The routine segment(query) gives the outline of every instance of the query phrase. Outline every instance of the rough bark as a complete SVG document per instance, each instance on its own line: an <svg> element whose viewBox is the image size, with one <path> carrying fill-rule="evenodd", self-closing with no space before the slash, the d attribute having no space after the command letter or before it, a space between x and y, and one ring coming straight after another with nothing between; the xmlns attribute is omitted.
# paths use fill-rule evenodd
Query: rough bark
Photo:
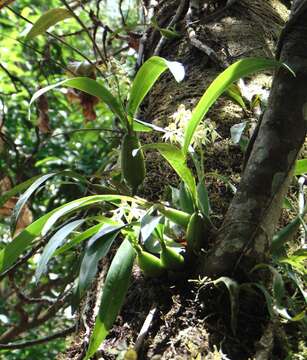
<svg viewBox="0 0 307 360"><path fill-rule="evenodd" d="M238 190L228 210L225 220L217 238L217 242L212 251L203 263L202 273L212 276L216 276L235 272L239 274L246 273L256 264L268 260L270 253L270 243L281 212L282 202L286 193L291 176L291 171L306 137L307 121L306 111L307 105L306 61L307 55L307 10L304 10L285 38L281 52L281 61L289 66L295 72L295 76L282 66L276 73L273 82L267 111L265 113L255 142Z"/></svg>
<svg viewBox="0 0 307 360"><path fill-rule="evenodd" d="M268 253L270 239L279 216L281 202L285 191L290 171L304 137L306 122L301 112L307 98L297 88L303 89L304 71L299 64L296 81L285 69L280 69L276 77L270 101L272 108L265 114L258 138L251 155L238 192L218 235L218 243L212 252L208 261L201 264L200 273L214 275L231 272L243 252L244 256L240 262L240 268L252 266L252 257L256 256L257 261L265 259ZM156 321L146 354L142 358L151 358L158 353L161 359L187 358L205 354L206 359L215 358L209 350L210 336L204 320L188 322L193 318L197 318L201 307L195 298L176 293L174 289L167 288L167 294L161 283L160 288L137 279L141 293L137 302L141 306L128 319L130 327L141 327L141 317L144 321L144 302L157 306L161 310L160 319ZM283 15L287 14L284 8L279 8L279 1L255 0L241 0L228 11L223 18L206 24L199 23L194 27L198 38L211 46L222 59L231 62L246 56L271 56L283 23ZM186 79L180 84L176 84L169 75L163 76L148 97L139 117L145 121L154 122L166 126L181 103L188 109L192 109L204 91L221 70L211 62L208 56L191 44L185 32L186 21L180 21L179 28L183 35L179 40L167 40L161 50L160 55L168 59L182 62L186 71ZM214 121L222 139L205 151L206 162L205 169L207 173L215 171L228 176L235 182L239 180L241 168L239 164L243 159L242 152L228 141L230 126L247 119L240 107L223 96L210 112L204 121ZM155 154L146 154L147 174L143 195L151 199L159 198L167 184L174 184L178 180L169 167ZM214 212L216 225L221 225L232 195L220 181L209 179L207 184ZM160 27L167 27L180 2L179 0L160 0L155 10ZM255 342L260 330L257 318L257 332L249 320L249 325L242 325L243 334L237 334L237 338L231 340L231 346L240 348L241 339L251 337ZM79 340L72 345L67 357L75 359L83 352L87 337L84 333L84 328L80 327ZM145 49L145 59L153 54L160 38L159 32L152 29L148 33ZM270 80L270 73L250 78L248 84L261 86ZM286 114L283 108L274 108L281 102L289 104L291 124L295 123L289 130ZM123 324L119 332L126 331L125 338L135 342L135 331L125 329ZM124 335L118 335L115 330L114 336L104 348L115 346ZM282 59L288 59L293 49L284 45ZM293 104L288 93L286 103L283 87L287 93L293 86L297 87L293 96ZM162 300L167 297L172 299L170 309L166 310ZM131 301L136 302L132 288L127 307L132 308ZM84 319L87 324L92 324L92 312ZM216 310L219 301L210 299L214 305L213 314ZM245 358L253 356L253 349L249 348ZM196 349L194 354L187 348L192 344ZM187 321L178 324L177 318L181 319L185 316ZM235 253L230 245L236 239ZM122 314L129 313L125 307ZM146 138L150 142L158 139ZM232 211L236 211L236 217L232 216ZM215 337L213 344L218 344ZM273 160L275 164L268 164ZM265 167L262 171L260 165Z"/></svg>

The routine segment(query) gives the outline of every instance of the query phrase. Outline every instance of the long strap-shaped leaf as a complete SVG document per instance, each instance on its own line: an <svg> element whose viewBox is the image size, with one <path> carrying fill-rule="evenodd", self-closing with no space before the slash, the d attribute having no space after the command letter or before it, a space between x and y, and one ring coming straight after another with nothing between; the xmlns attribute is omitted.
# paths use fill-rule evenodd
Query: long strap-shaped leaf
<svg viewBox="0 0 307 360"><path fill-rule="evenodd" d="M79 226L84 222L84 218L70 222L65 225L55 233L49 241L44 250L41 256L35 273L36 281L38 281L47 268L47 265L50 259L53 255L56 249L63 244L69 235Z"/></svg>
<svg viewBox="0 0 307 360"><path fill-rule="evenodd" d="M192 115L185 132L183 150L184 155L186 156L190 144L197 127L202 119L203 119L212 105L218 98L233 82L238 80L243 77L255 72L275 68L282 65L281 63L273 59L257 58L246 58L238 61L231 65L216 78L207 89L194 109Z"/></svg>
<svg viewBox="0 0 307 360"><path fill-rule="evenodd" d="M19 184L12 188L8 191L0 195L0 206L1 208L3 204L12 197L23 191L29 187L31 185L38 179L42 176L40 175L36 176L35 176Z"/></svg>
<svg viewBox="0 0 307 360"><path fill-rule="evenodd" d="M146 61L141 67L137 73L132 85L128 106L128 114L133 117L136 113L142 101L146 95L148 93L159 77L165 70L169 69L174 76L177 82L179 82L183 80L185 74L183 66L179 62L168 61L158 56L153 56Z"/></svg>
<svg viewBox="0 0 307 360"><path fill-rule="evenodd" d="M112 262L106 278L103 290L99 312L97 317L87 353L84 360L88 360L97 350L102 342L106 337L121 309L130 281L133 263L135 256L135 252L128 240L126 238L119 248Z"/></svg>
<svg viewBox="0 0 307 360"><path fill-rule="evenodd" d="M8 198L6 197L10 194L9 198L24 189L25 184L31 185L19 198L15 206L11 219L11 233L13 234L15 230L16 224L19 216L24 206L31 196L39 187L41 185L46 181L52 177L56 175L67 176L77 179L82 182L86 182L87 181L85 177L73 171L67 170L57 172L45 174L41 176L33 178L19 185L12 189L7 193L3 194L4 198ZM1 203L2 195L0 198L0 205Z"/></svg>
<svg viewBox="0 0 307 360"><path fill-rule="evenodd" d="M117 226L111 226L107 225L90 239L82 260L79 273L79 282L78 286L80 295L81 297L85 291L88 287L94 278L97 272L99 260L107 255L113 243L118 235L120 231L124 226L123 225Z"/></svg>
<svg viewBox="0 0 307 360"><path fill-rule="evenodd" d="M32 194L36 191L38 187L50 178L56 174L57 173L50 173L45 175L44 175L37 179L19 198L16 204L12 214L11 221L11 233L13 234L15 230L16 224L19 216L24 206Z"/></svg>
<svg viewBox="0 0 307 360"><path fill-rule="evenodd" d="M32 27L28 33L26 37L26 40L30 40L39 35L43 34L52 26L65 19L72 17L72 13L67 9L63 8L55 8L46 12L40 16L38 20L34 23Z"/></svg>
<svg viewBox="0 0 307 360"><path fill-rule="evenodd" d="M190 169L186 166L185 158L182 152L179 148L174 145L167 143L157 143L155 144L150 144L142 146L143 150L150 149L155 149L159 151L162 156L166 159L179 176L181 180L185 183L191 193L194 201L197 199L195 179Z"/></svg>
<svg viewBox="0 0 307 360"><path fill-rule="evenodd" d="M115 97L111 93L108 89L96 81L90 78L84 77L77 77L75 78L69 79L58 82L58 83L47 86L39 90L33 95L31 100L30 105L39 97L48 91L60 86L71 87L85 92L89 94L97 97L105 103L106 103L112 112L116 115L125 123L126 116L121 106Z"/></svg>
<svg viewBox="0 0 307 360"><path fill-rule="evenodd" d="M41 235L43 231L45 235L55 223L58 220L69 213L79 210L80 208L104 201L114 201L118 200L129 201L133 201L144 205L147 201L137 198L133 198L128 196L116 195L93 195L75 200L59 207L41 217L27 227L4 248L0 252L0 273L4 272L5 270L9 268L28 247L34 239Z"/></svg>

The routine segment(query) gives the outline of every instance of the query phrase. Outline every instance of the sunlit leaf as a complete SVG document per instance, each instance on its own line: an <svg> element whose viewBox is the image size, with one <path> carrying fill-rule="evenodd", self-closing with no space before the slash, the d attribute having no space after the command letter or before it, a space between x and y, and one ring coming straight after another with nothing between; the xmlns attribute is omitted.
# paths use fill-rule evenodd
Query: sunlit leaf
<svg viewBox="0 0 307 360"><path fill-rule="evenodd" d="M303 159L301 160L297 160L295 165L294 174L295 175L297 176L307 174L307 159Z"/></svg>
<svg viewBox="0 0 307 360"><path fill-rule="evenodd" d="M38 20L34 23L31 29L26 36L26 40L30 40L39 35L43 34L52 26L65 19L72 17L72 14L68 9L64 8L55 8L49 10L40 16Z"/></svg>
<svg viewBox="0 0 307 360"><path fill-rule="evenodd" d="M273 59L257 58L246 58L238 61L231 65L216 78L207 89L194 109L192 115L185 132L184 140L183 153L186 155L192 139L198 125L205 116L210 108L218 98L233 82L238 80L243 77L255 72L275 68L282 65L281 63Z"/></svg>
<svg viewBox="0 0 307 360"><path fill-rule="evenodd" d="M233 84L231 86L230 85L226 91L226 93L232 100L240 105L242 109L246 110L246 106L242 97L242 95L240 89L237 85Z"/></svg>
<svg viewBox="0 0 307 360"><path fill-rule="evenodd" d="M109 202L119 200L136 202L143 205L147 203L143 199L120 195L93 195L75 200L59 207L46 214L28 226L17 236L0 251L0 274L13 264L24 251L28 248L32 241L42 234L46 234L55 223L58 220L63 216L71 213L84 207L99 203L104 201Z"/></svg>
<svg viewBox="0 0 307 360"><path fill-rule="evenodd" d="M174 145L166 143L157 143L155 144L150 144L142 146L143 150L152 149L157 149L160 153L168 162L179 176L182 181L184 182L191 193L194 200L197 196L195 179L191 171L187 166L182 152L179 148Z"/></svg>
<svg viewBox="0 0 307 360"><path fill-rule="evenodd" d="M96 234L96 233L105 225L100 223L93 226L82 232L76 236L70 241L62 246L58 249L56 250L55 255L58 255L63 253L67 251L76 246L85 240Z"/></svg>
<svg viewBox="0 0 307 360"><path fill-rule="evenodd" d="M303 275L307 275L307 249L301 249L286 257L278 259L278 263L283 263L291 265L291 266Z"/></svg>
<svg viewBox="0 0 307 360"><path fill-rule="evenodd" d="M134 116L138 110L139 107L144 98L153 86L159 77L165 70L169 69L172 73L178 82L182 81L184 77L184 68L180 63L176 62L168 61L162 58L157 56L153 56L146 61L141 67L138 71L134 80L131 88L129 101L127 109L130 116Z"/></svg>
<svg viewBox="0 0 307 360"><path fill-rule="evenodd" d="M232 126L230 130L231 136L231 140L232 140L234 144L238 144L240 141L247 124L247 122L241 122L243 123L236 124Z"/></svg>
<svg viewBox="0 0 307 360"><path fill-rule="evenodd" d="M140 229L142 240L142 244L143 242L144 244L154 231L157 226L160 222L162 218L162 216L153 216L149 214L146 214L141 220L141 225Z"/></svg>
<svg viewBox="0 0 307 360"><path fill-rule="evenodd" d="M135 118L134 119L133 126L133 130L139 132L147 132L156 131L165 133L165 130L162 128L156 125L139 120Z"/></svg>
<svg viewBox="0 0 307 360"><path fill-rule="evenodd" d="M108 89L96 81L90 78L84 77L77 77L75 78L69 79L58 82L58 83L47 86L37 91L32 97L30 102L30 106L37 99L42 95L52 89L62 86L71 87L85 92L93 96L97 97L106 104L115 115L116 115L125 123L126 116L121 106L115 97L111 93ZM29 117L30 115L30 109L29 111Z"/></svg>

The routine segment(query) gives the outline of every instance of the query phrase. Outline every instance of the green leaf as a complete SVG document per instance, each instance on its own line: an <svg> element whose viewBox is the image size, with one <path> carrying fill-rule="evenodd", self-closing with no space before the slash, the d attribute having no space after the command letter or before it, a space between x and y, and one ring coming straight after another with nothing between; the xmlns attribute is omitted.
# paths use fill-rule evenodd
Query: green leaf
<svg viewBox="0 0 307 360"><path fill-rule="evenodd" d="M99 223L89 228L83 232L74 237L70 242L62 246L55 252L55 256L59 255L69 250L77 245L83 241L89 238L97 233L104 225L104 224Z"/></svg>
<svg viewBox="0 0 307 360"><path fill-rule="evenodd" d="M135 252L128 240L126 238L119 248L112 262L105 281L98 316L97 316L93 332L90 341L89 347L84 360L88 360L97 350L102 342L106 337L121 309L130 281L133 263L135 258Z"/></svg>
<svg viewBox="0 0 307 360"><path fill-rule="evenodd" d="M262 285L257 283L253 283L250 285L253 285L259 289L260 289L264 296L267 304L267 308L270 315L271 319L274 319L275 317L275 315L273 305L273 301L272 297L265 287Z"/></svg>
<svg viewBox="0 0 307 360"><path fill-rule="evenodd" d="M149 239L151 235L154 231L160 222L162 218L162 216L153 216L147 213L141 220L140 228L141 238L143 244Z"/></svg>
<svg viewBox="0 0 307 360"><path fill-rule="evenodd" d="M40 175L39 175L29 179L24 182L17 185L8 191L1 195L0 196L0 207L2 207L4 203L12 197L26 189L38 179L42 176Z"/></svg>
<svg viewBox="0 0 307 360"><path fill-rule="evenodd" d="M166 28L160 28L159 30L161 34L165 37L169 39L180 38L181 35L176 31L175 30L171 30Z"/></svg>
<svg viewBox="0 0 307 360"><path fill-rule="evenodd" d="M283 228L275 235L273 237L271 245L271 251L274 256L278 255L282 249L286 242L288 242L294 235L298 229L300 224L300 217L298 216L294 219L288 224Z"/></svg>
<svg viewBox="0 0 307 360"><path fill-rule="evenodd" d="M4 272L7 268L11 266L28 247L32 242L35 239L43 233L45 235L58 219L67 214L80 209L80 208L105 201L110 202L118 200L129 201L135 202L143 205L148 203L142 199L121 195L94 195L75 200L59 207L46 214L28 226L4 248L0 252L0 273Z"/></svg>
<svg viewBox="0 0 307 360"><path fill-rule="evenodd" d="M157 131L165 133L165 130L162 128L156 125L139 120L135 118L134 117L133 126L133 130L137 132L146 132Z"/></svg>
<svg viewBox="0 0 307 360"><path fill-rule="evenodd" d="M209 217L210 215L210 204L208 192L204 182L204 180L203 180L197 185L198 203L198 207L204 216Z"/></svg>
<svg viewBox="0 0 307 360"><path fill-rule="evenodd" d="M194 204L193 199L189 190L186 186L184 182L182 182L180 183L179 192L179 201L181 210L190 214L193 214L194 212Z"/></svg>
<svg viewBox="0 0 307 360"><path fill-rule="evenodd" d="M285 291L284 282L280 273L272 266L268 264L258 264L250 271L252 272L259 269L265 269L265 268L270 270L273 276L273 281L272 285L273 291L273 297L278 307L282 307L283 302L285 295Z"/></svg>
<svg viewBox="0 0 307 360"><path fill-rule="evenodd" d="M307 260L307 249L300 249L295 252L291 255L287 257L281 258L277 261L280 263L285 263L291 265L295 270L303 275L307 276L307 266L306 268Z"/></svg>
<svg viewBox="0 0 307 360"><path fill-rule="evenodd" d="M135 78L132 84L129 101L127 109L129 115L133 117L136 113L141 103L146 95L150 90L153 86L159 77L165 70L169 69L174 76L177 82L183 81L184 75L184 68L180 63L176 62L168 61L162 58L157 56L153 56L146 61L141 67L137 73Z"/></svg>
<svg viewBox="0 0 307 360"><path fill-rule="evenodd" d="M185 183L191 193L194 202L197 197L196 190L196 185L194 177L190 169L186 166L185 158L182 152L179 148L174 145L166 143L158 143L154 144L148 144L141 147L145 150L150 149L157 149L160 153L168 162L179 176L181 180Z"/></svg>
<svg viewBox="0 0 307 360"><path fill-rule="evenodd" d="M281 63L273 59L255 58L248 58L246 59L242 59L231 65L216 78L207 89L194 109L192 115L185 132L183 150L184 155L186 155L192 139L198 125L205 116L210 108L218 98L233 82L238 80L241 78L257 71L271 69L281 65Z"/></svg>
<svg viewBox="0 0 307 360"><path fill-rule="evenodd" d="M307 304L307 292L304 288L304 285L297 273L289 269L287 270L287 274L289 277L296 285L300 291L303 297L306 304Z"/></svg>
<svg viewBox="0 0 307 360"><path fill-rule="evenodd" d="M224 283L228 290L230 298L231 314L231 327L233 334L236 334L237 324L238 315L239 309L239 294L240 288L237 282L232 279L228 277L221 277L214 281L213 280L213 284Z"/></svg>
<svg viewBox="0 0 307 360"><path fill-rule="evenodd" d="M35 180L32 184L19 198L16 204L12 214L11 221L11 233L13 234L15 230L17 221L20 214L24 206L32 194L36 191L38 187L50 178L55 175L57 174L55 173L50 173L45 175L44 175Z"/></svg>
<svg viewBox="0 0 307 360"><path fill-rule="evenodd" d="M76 220L69 223L64 226L55 233L51 238L45 248L41 256L35 273L36 281L38 281L42 275L46 270L48 262L54 253L56 249L64 243L66 239L77 227L81 225L85 221L82 219L80 220Z"/></svg>
<svg viewBox="0 0 307 360"><path fill-rule="evenodd" d="M47 165L56 164L64 164L64 161L58 157L54 156L49 156L45 158L37 161L34 166L37 167L42 167Z"/></svg>
<svg viewBox="0 0 307 360"><path fill-rule="evenodd" d="M123 227L122 225L116 227L107 225L103 227L100 231L91 238L85 251L84 256L81 263L79 275L79 284L78 284L80 296L81 297L92 281L97 273L99 260L103 257L106 256L109 251L111 246L118 235L120 231Z"/></svg>
<svg viewBox="0 0 307 360"><path fill-rule="evenodd" d="M240 89L236 84L231 84L226 91L226 93L232 100L240 105L242 109L246 110L246 106L242 97L242 95Z"/></svg>
<svg viewBox="0 0 307 360"><path fill-rule="evenodd" d="M298 176L301 175L307 174L307 159L303 159L301 160L297 160L295 166L294 175Z"/></svg>
<svg viewBox="0 0 307 360"><path fill-rule="evenodd" d="M80 90L89 94L97 97L106 104L107 104L111 111L120 118L122 122L126 125L126 116L121 106L115 97L111 93L108 89L96 81L90 78L84 77L78 77L70 79L64 80L52 85L47 86L37 91L32 97L30 102L30 106L37 99L42 95L52 89L62 86L71 87ZM30 107L29 109L29 118L30 116Z"/></svg>
<svg viewBox="0 0 307 360"><path fill-rule="evenodd" d="M176 224L181 226L185 229L186 229L190 220L191 216L190 214L173 208L167 207L161 204L157 204L156 206L155 204L155 208L168 219Z"/></svg>
<svg viewBox="0 0 307 360"><path fill-rule="evenodd" d="M285 295L285 291L284 282L281 275L273 266L266 264L260 264L256 266L251 270L253 271L260 268L268 268L272 272L273 276L273 282L272 286L273 290L273 297L269 294L267 290L261 285L257 283L252 283L262 291L266 299L268 310L272 319L275 313L280 316L289 321L301 321L303 313L299 313L292 317L288 312L288 311L283 305L283 300Z"/></svg>
<svg viewBox="0 0 307 360"><path fill-rule="evenodd" d="M68 176L77 179L81 182L87 182L87 180L81 175L73 171L67 170L47 174L33 178L17 186L16 187L9 192L2 196L6 197L8 193L16 192L17 187L20 192L21 188L23 189L26 185L31 185L25 192L25 193L21 195L15 206L12 216L11 221L11 233L14 233L17 221L22 209L30 197L37 189L41 185L50 178L56 175ZM1 203L1 198L0 201Z"/></svg>
<svg viewBox="0 0 307 360"><path fill-rule="evenodd" d="M39 18L33 25L31 29L26 36L26 40L30 40L39 35L43 34L52 26L65 19L72 17L71 13L68 9L64 8L55 8L46 12L42 15Z"/></svg>

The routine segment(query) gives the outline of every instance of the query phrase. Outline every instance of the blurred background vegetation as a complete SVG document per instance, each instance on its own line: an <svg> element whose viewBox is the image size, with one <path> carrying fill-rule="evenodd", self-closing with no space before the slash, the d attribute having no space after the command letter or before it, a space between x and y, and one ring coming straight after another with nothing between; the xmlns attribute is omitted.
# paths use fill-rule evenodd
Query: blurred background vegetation
<svg viewBox="0 0 307 360"><path fill-rule="evenodd" d="M50 32L57 36L39 36L29 42L24 36L41 14L52 8L63 6L62 1L54 0L44 2L37 0L12 1L10 8L4 7L0 13L0 194L36 175L70 169L88 178L102 178L109 170L110 163L117 163L117 146L120 141L119 124L104 104L89 96L73 90L53 90L32 105L29 118L29 103L33 93L40 88L64 79L89 57L96 66L90 76L103 78L106 85L117 95L124 97L128 89L129 79L134 73L136 53L133 47L133 31L140 30L138 1L132 0L124 1L102 0L69 2L86 27L94 32L96 41L106 54L111 65L107 68L97 60L99 57L86 33L74 18L70 18L51 28ZM60 261L55 258L52 263L52 273L46 274L40 283L36 285L33 272L34 257L28 264L17 268L13 275L3 279L0 286L0 334L4 334L14 325L18 324L20 333L8 335L8 339L18 339L29 340L42 338L72 325L67 293L71 287L75 258L70 254ZM29 202L19 221L20 229L49 209L90 192L86 185L64 178L58 177L50 181L35 194L35 202ZM64 349L64 341L61 337L50 342L28 348L1 353L0 359L51 359ZM13 198L0 209L0 248L6 244L9 238L10 216L16 202ZM22 289L27 284L26 294Z"/></svg>

